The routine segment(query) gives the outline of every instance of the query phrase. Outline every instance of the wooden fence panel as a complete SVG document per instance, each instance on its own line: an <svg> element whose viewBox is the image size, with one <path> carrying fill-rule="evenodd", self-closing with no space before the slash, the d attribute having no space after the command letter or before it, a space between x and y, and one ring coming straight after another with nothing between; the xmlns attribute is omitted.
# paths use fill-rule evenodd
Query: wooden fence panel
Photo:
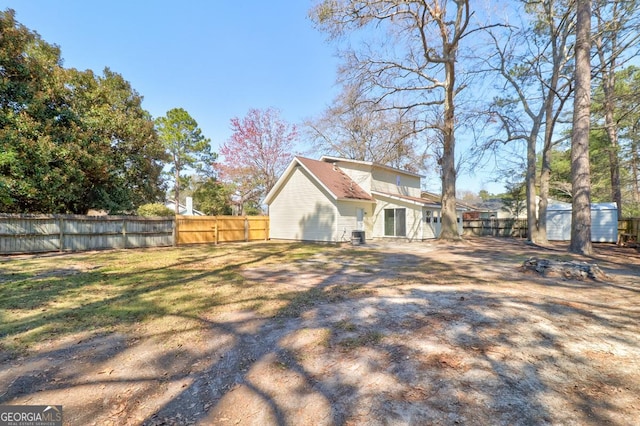
<svg viewBox="0 0 640 426"><path fill-rule="evenodd" d="M171 246L175 239L176 244L192 244L268 240L269 220L267 216L248 217L226 216L215 216L193 217L187 216L154 218L130 216L35 215L22 215L0 214L0 254L31 253L58 251L74 251Z"/></svg>
<svg viewBox="0 0 640 426"><path fill-rule="evenodd" d="M55 251L60 250L60 221L56 218L52 216L38 215L0 215L0 253L6 254L11 253L24 253L22 252L35 253Z"/></svg>
<svg viewBox="0 0 640 426"><path fill-rule="evenodd" d="M176 219L176 226L177 244L192 244L213 243L217 243L217 217L213 216L178 216Z"/></svg>
<svg viewBox="0 0 640 426"><path fill-rule="evenodd" d="M243 217L237 216L181 216L176 219L176 224L177 244L192 244L234 242L264 240L268 240L269 224L269 218L266 216Z"/></svg>
<svg viewBox="0 0 640 426"><path fill-rule="evenodd" d="M475 220L467 220L463 221L463 232L465 235L484 236L511 237L518 237L523 238L527 236L527 221L524 219L479 219Z"/></svg>
<svg viewBox="0 0 640 426"><path fill-rule="evenodd" d="M640 241L640 218L627 218L625 219L620 219L618 222L618 229L619 241L625 242L628 241L633 241L637 242Z"/></svg>
<svg viewBox="0 0 640 426"><path fill-rule="evenodd" d="M125 242L123 238L123 227L125 223L124 219L117 217L102 216L93 218L89 216L82 217L69 217L64 219L62 232L63 238L63 250L82 251L102 249L107 249L126 248Z"/></svg>
<svg viewBox="0 0 640 426"><path fill-rule="evenodd" d="M249 228L248 240L251 241L263 240L267 240L269 235L269 216L255 216L253 217L247 217Z"/></svg>
<svg viewBox="0 0 640 426"><path fill-rule="evenodd" d="M247 241L246 229L247 229L246 217L230 216L218 216L218 242L230 242Z"/></svg>
<svg viewBox="0 0 640 426"><path fill-rule="evenodd" d="M169 246L173 245L174 217L150 218L131 216L92 216L70 215L16 215L0 214L0 254L33 253L56 251L79 251L103 249Z"/></svg>
<svg viewBox="0 0 640 426"><path fill-rule="evenodd" d="M134 217L126 221L126 248L158 247L174 245L173 229L174 225L174 218L150 218Z"/></svg>
<svg viewBox="0 0 640 426"><path fill-rule="evenodd" d="M487 236L506 236L527 238L527 221L523 219L516 220L512 219L479 219L475 220L464 220L464 235ZM640 218L628 218L618 220L618 241L640 241Z"/></svg>

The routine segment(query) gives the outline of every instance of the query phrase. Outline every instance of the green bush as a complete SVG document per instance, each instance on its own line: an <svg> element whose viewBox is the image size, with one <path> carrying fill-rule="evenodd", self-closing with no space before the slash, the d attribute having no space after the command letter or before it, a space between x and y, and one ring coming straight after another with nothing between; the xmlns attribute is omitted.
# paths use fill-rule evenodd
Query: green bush
<svg viewBox="0 0 640 426"><path fill-rule="evenodd" d="M162 204L158 203L151 203L140 206L137 210L137 214L140 216L150 217L153 216L174 216L175 212L169 208Z"/></svg>

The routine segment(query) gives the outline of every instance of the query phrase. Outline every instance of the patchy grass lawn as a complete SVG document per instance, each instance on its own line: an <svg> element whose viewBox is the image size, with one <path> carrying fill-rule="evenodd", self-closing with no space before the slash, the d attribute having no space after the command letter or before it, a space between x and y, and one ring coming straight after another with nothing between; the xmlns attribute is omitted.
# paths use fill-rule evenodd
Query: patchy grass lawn
<svg viewBox="0 0 640 426"><path fill-rule="evenodd" d="M40 342L52 337L61 338L78 333L128 332L132 326L137 327L165 317L175 316L197 318L205 313L209 315L236 310L252 310L262 315L273 315L286 305L288 310L295 309L298 304L310 303L319 295L305 295L301 301L298 295L260 281L244 280L242 268L299 261L319 252L336 251L336 246L289 244L255 244L242 246L232 245L216 246L195 246L189 247L47 255L6 258L0 263L0 347L7 357L25 353Z"/></svg>
<svg viewBox="0 0 640 426"><path fill-rule="evenodd" d="M562 245L536 249L516 240L485 238L459 243L368 244L360 247L269 242L261 243L10 257L0 260L0 404L63 404L66 424L406 424L635 424L640 417L640 255L609 245L599 245L592 259L569 255ZM596 262L610 276L608 282L575 282L526 274L518 267L530 256Z"/></svg>

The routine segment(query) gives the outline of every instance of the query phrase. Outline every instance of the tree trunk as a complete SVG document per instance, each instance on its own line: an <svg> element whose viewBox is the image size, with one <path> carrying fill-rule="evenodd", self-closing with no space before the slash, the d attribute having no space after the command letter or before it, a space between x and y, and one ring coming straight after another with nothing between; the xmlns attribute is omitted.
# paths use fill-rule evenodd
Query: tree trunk
<svg viewBox="0 0 640 426"><path fill-rule="evenodd" d="M572 218L570 252L588 255L592 253L591 236L589 143L590 117L590 74L591 70L590 61L590 34L591 12L591 0L577 0L576 45L575 90L571 155L572 189Z"/></svg>
<svg viewBox="0 0 640 426"><path fill-rule="evenodd" d="M456 195L455 142L454 130L455 120L454 107L455 59L453 58L445 63L445 91L444 112L443 135L442 178L442 223L440 239L451 240L460 240L460 235L458 231L456 208ZM450 56L454 56L455 53L445 52L445 57Z"/></svg>
<svg viewBox="0 0 640 426"><path fill-rule="evenodd" d="M529 135L527 142L527 159L526 182L527 223L528 227L528 242L533 243L537 243L539 239L538 236L538 208L536 200L536 143L540 127L539 120L534 120L533 127Z"/></svg>
<svg viewBox="0 0 640 426"><path fill-rule="evenodd" d="M608 148L610 168L611 190L611 194L612 200L617 204L618 218L619 220L622 216L622 212L623 208L620 175L619 156L618 158L619 147L617 133L617 127L613 121L611 126L607 125L607 132L610 144Z"/></svg>
<svg viewBox="0 0 640 426"><path fill-rule="evenodd" d="M546 215L547 215L549 192L550 188L551 170L549 166L550 161L548 157L550 157L550 152L543 152L542 167L540 178L540 191L538 207L538 243L543 244L548 244L547 229L547 220Z"/></svg>
<svg viewBox="0 0 640 426"><path fill-rule="evenodd" d="M538 218L539 222L538 231L538 242L542 244L548 243L547 232L547 221L546 219L550 187L551 173L551 153L554 124L553 113L553 103L554 91L550 89L547 95L545 116L546 116L544 143L542 155L542 161L540 177L540 200L538 206Z"/></svg>
<svg viewBox="0 0 640 426"><path fill-rule="evenodd" d="M631 166L632 182L633 194L632 198L635 203L640 203L640 175L639 171L640 163L640 159L638 155L638 149L637 142L632 143L631 156Z"/></svg>
<svg viewBox="0 0 640 426"><path fill-rule="evenodd" d="M542 154L542 161L540 177L540 201L538 207L538 218L539 222L538 231L538 238L540 243L544 244L548 243L547 230L547 212L551 175L551 152L553 145L553 135L555 126L556 118L554 114L554 101L558 94L559 77L561 70L561 65L564 59L564 49L560 49L557 42L557 35L552 35L552 46L553 70L544 102L545 114L545 123L544 142ZM550 34L553 34L553 28L550 28ZM560 108L564 105L564 101L562 101Z"/></svg>
<svg viewBox="0 0 640 426"><path fill-rule="evenodd" d="M618 218L622 218L622 198L620 176L619 156L618 127L614 117L614 113L615 105L614 101L615 93L615 72L613 70L604 73L603 82L604 102L603 102L606 132L609 143L608 149L611 186L611 193L612 201L616 202L618 211ZM611 68L615 65L611 63Z"/></svg>
<svg viewBox="0 0 640 426"><path fill-rule="evenodd" d="M617 203L618 218L622 218L623 204L620 177L620 159L618 135L619 128L613 114L616 108L616 95L615 91L617 59L622 56L625 49L625 31L630 19L624 12L628 11L623 2L613 1L611 7L611 16L607 19L603 14L603 9L606 10L608 2L596 2L594 13L597 24L597 32L594 38L594 45L596 46L601 68L602 87L604 98L602 104L605 122L605 129L609 144L608 148L611 191L611 200ZM621 40L623 45L618 45Z"/></svg>
<svg viewBox="0 0 640 426"><path fill-rule="evenodd" d="M609 163L611 194L612 201L616 202L618 211L618 218L622 218L622 198L620 176L619 156L618 127L614 117L615 103L615 70L616 66L615 57L607 61L600 33L599 38L596 43L602 71L603 104L605 123L605 130L609 144L607 149L609 158Z"/></svg>
<svg viewBox="0 0 640 426"><path fill-rule="evenodd" d="M178 216L179 214L180 187L180 169L176 167L175 174L175 215Z"/></svg>

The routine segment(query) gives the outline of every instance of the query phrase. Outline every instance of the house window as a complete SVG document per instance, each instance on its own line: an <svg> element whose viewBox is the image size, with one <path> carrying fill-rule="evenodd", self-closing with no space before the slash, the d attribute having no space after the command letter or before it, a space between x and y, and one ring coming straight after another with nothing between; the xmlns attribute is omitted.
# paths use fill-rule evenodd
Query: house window
<svg viewBox="0 0 640 426"><path fill-rule="evenodd" d="M406 236L406 209L402 208L396 209L385 209L384 214L385 236Z"/></svg>
<svg viewBox="0 0 640 426"><path fill-rule="evenodd" d="M426 211L425 212L424 219L425 223L431 223L432 219L432 212L428 210Z"/></svg>

